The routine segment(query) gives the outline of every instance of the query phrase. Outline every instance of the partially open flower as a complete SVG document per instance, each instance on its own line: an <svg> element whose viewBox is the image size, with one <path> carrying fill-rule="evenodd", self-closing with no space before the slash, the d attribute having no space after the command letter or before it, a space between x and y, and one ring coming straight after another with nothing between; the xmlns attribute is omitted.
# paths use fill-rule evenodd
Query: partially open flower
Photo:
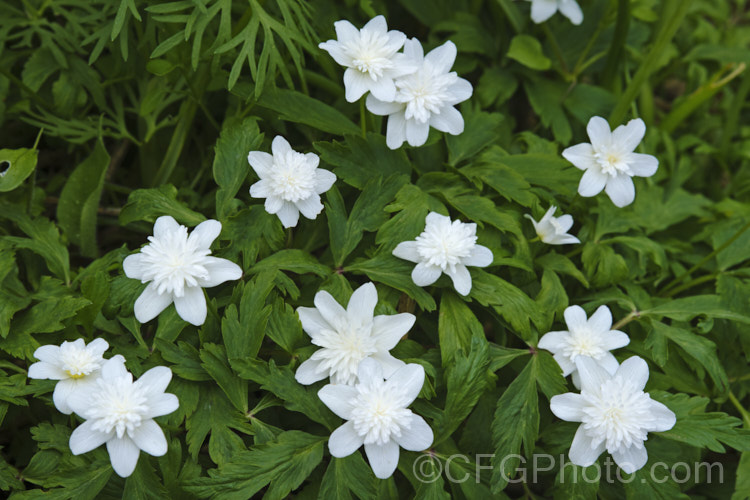
<svg viewBox="0 0 750 500"><path fill-rule="evenodd" d="M575 25L580 25L583 20L583 14L581 9L576 0L526 0L532 2L531 9L531 19L537 24L544 22L553 16L558 10Z"/></svg>
<svg viewBox="0 0 750 500"><path fill-rule="evenodd" d="M573 219L571 215L565 214L558 217L553 216L557 208L552 205L539 222L535 221L533 217L529 213L523 216L530 219L538 236L542 242L554 245L559 245L573 243L581 243L578 238L567 233L573 225Z"/></svg>

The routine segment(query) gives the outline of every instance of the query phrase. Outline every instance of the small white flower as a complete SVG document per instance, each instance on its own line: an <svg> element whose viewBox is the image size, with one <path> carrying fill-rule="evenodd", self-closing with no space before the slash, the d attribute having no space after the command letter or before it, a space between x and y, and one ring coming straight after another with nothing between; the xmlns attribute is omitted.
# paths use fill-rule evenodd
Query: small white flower
<svg viewBox="0 0 750 500"><path fill-rule="evenodd" d="M341 458L352 454L364 444L365 451L375 476L382 479L390 477L396 469L399 458L399 446L410 451L422 451L431 446L434 438L432 430L423 418L407 408L417 397L424 383L424 368L417 364L405 364L384 381L381 365L368 357L360 363L358 373L359 383L355 386L328 384L318 392L320 399L337 415L348 421L333 432L329 440L329 452L335 457Z"/></svg>
<svg viewBox="0 0 750 500"><path fill-rule="evenodd" d="M167 451L167 442L162 430L153 418L171 413L179 407L179 401L175 395L164 392L172 377L172 371L167 367L161 366L150 369L134 382L132 374L128 373L122 360L113 358L103 364L100 378L93 384L71 396L69 400L70 408L86 421L76 428L71 435L69 443L72 453L78 455L92 450L105 443L113 469L120 477L127 477L134 471L141 449L152 456L163 456Z"/></svg>
<svg viewBox="0 0 750 500"><path fill-rule="evenodd" d="M538 342L538 348L549 350L562 369L564 376L572 375L575 387L580 388L580 379L576 369L576 359L580 356L586 356L590 358L611 374L615 373L618 367L618 362L610 351L628 345L629 341L628 335L618 330L611 330L612 324L612 314L607 306L601 305L588 320L586 314L580 306L574 305L565 309L564 315L569 331L554 331L546 333Z"/></svg>
<svg viewBox="0 0 750 500"><path fill-rule="evenodd" d="M586 127L591 143L582 143L565 149L562 155L576 167L584 171L578 189L580 196L593 197L604 189L616 207L625 207L634 201L635 191L632 176L649 177L655 174L658 167L658 160L652 155L634 153L635 149L643 138L646 130L643 120L639 119L630 120L627 125L621 125L611 132L607 121L600 117L592 117Z"/></svg>
<svg viewBox="0 0 750 500"><path fill-rule="evenodd" d="M523 215L532 221L535 230L541 241L548 244L559 245L573 243L581 243L578 238L567 233L573 225L573 219L571 215L565 214L558 217L553 216L557 208L552 205L539 222L535 221L533 217L529 214Z"/></svg>
<svg viewBox="0 0 750 500"><path fill-rule="evenodd" d="M468 99L472 94L472 85L466 80L458 77L456 73L451 71L457 52L456 46L450 41L434 49L425 56L420 42L415 39L406 41L404 53L412 65L417 68L416 72L395 79L397 91L394 99L390 101L378 99L376 95L370 94L366 102L368 110L377 115L389 115L387 126L387 146L392 149L400 147L405 140L412 146L421 146L427 141L430 126L438 130L454 135L462 133L464 129L463 115L453 106Z"/></svg>
<svg viewBox="0 0 750 500"><path fill-rule="evenodd" d="M653 400L643 391L649 376L648 364L641 357L634 356L624 361L614 374L610 374L590 358L581 357L576 360L582 383L581 394L569 393L553 396L550 402L551 411L564 421L581 422L570 447L569 456L572 463L584 467L592 465L603 451L609 452L618 466L627 473L632 473L640 469L646 464L648 457L644 443L648 432L662 432L671 429L676 423L675 413L663 404Z"/></svg>
<svg viewBox="0 0 750 500"><path fill-rule="evenodd" d="M367 92L384 101L392 101L397 93L394 78L416 71L416 66L409 61L405 55L397 52L403 47L406 37L403 33L395 30L388 31L386 19L381 15L371 19L360 31L348 21L342 20L334 23L338 40L330 40L319 44L320 48L327 51L337 63L347 68L344 75L347 102L355 102Z"/></svg>
<svg viewBox="0 0 750 500"><path fill-rule="evenodd" d="M207 220L195 227L189 237L187 228L179 224L170 216L161 216L155 222L153 236L147 237L150 243L141 248L140 253L130 255L123 260L123 268L127 277L140 280L148 285L136 301L134 307L135 318L140 322L144 323L156 317L173 302L180 317L191 324L198 326L205 322L207 311L206 301L202 288L216 286L226 281L239 279L243 273L239 266L226 259L211 256L210 246L221 231L221 223L215 220Z"/></svg>
<svg viewBox="0 0 750 500"><path fill-rule="evenodd" d="M400 367L404 366L404 362L392 356L389 352L415 323L415 316L409 313L373 316L377 301L377 291L373 283L366 283L358 288L351 296L346 311L328 292L320 291L314 297L315 308L299 307L297 311L304 330L311 338L313 344L321 347L307 360L300 365L295 376L299 383L309 385L329 376L333 384L352 384L356 382L358 366L363 359L371 358L379 363L385 375L389 376Z"/></svg>
<svg viewBox="0 0 750 500"><path fill-rule="evenodd" d="M583 20L583 14L581 9L576 0L526 0L532 2L531 9L531 18L537 25L551 18L558 10L575 25L580 25Z"/></svg>
<svg viewBox="0 0 750 500"><path fill-rule="evenodd" d="M413 282L419 286L427 286L435 282L444 272L451 278L457 292L465 296L470 292L472 284L471 276L466 266L486 267L493 262L493 254L488 248L477 244L476 223L464 223L458 220L453 221L448 217L432 212L427 215L425 229L414 241L400 242L393 251L394 256L417 263L412 273Z"/></svg>
<svg viewBox="0 0 750 500"><path fill-rule="evenodd" d="M34 379L47 379L58 380L53 393L53 401L56 408L62 413L71 415L72 411L67 401L71 394L96 380L99 376L104 360L102 356L109 346L104 339L98 338L86 345L82 338L72 342L64 341L60 346L50 345L41 346L34 353L34 357L40 361L32 364L28 370L28 377Z"/></svg>
<svg viewBox="0 0 750 500"><path fill-rule="evenodd" d="M302 154L294 151L286 140L280 136L276 136L272 142L272 155L261 151L251 151L248 155L248 162L261 179L250 187L250 195L254 198L265 198L265 210L270 214L276 214L285 228L297 226L300 211L307 219L315 219L324 208L319 195L329 190L336 180L336 176L332 172L318 168L319 158L315 153Z"/></svg>

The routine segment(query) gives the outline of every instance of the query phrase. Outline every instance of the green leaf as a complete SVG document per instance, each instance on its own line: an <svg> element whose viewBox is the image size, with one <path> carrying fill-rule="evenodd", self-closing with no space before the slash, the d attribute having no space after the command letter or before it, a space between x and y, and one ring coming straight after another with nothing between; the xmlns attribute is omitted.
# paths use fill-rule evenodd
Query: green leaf
<svg viewBox="0 0 750 500"><path fill-rule="evenodd" d="M602 243L590 242L584 244L582 255L582 260L588 280L596 287L601 287L617 283L627 278L629 271L627 264L622 256L615 253L611 246Z"/></svg>
<svg viewBox="0 0 750 500"><path fill-rule="evenodd" d="M490 165L502 165L518 173L531 185L543 187L554 193L558 193L565 196L572 197L577 193L577 188L581 175L579 170L574 167L559 155L539 153L519 154L510 155L499 147L490 147L481 157L481 162Z"/></svg>
<svg viewBox="0 0 750 500"><path fill-rule="evenodd" d="M97 223L97 214L106 172L110 162L110 157L101 140L97 140L91 155L78 166L71 174L62 190L57 208L57 216L60 226L72 242L80 246L82 254L89 257L96 257L97 253L96 235Z"/></svg>
<svg viewBox="0 0 750 500"><path fill-rule="evenodd" d="M270 270L281 270L293 272L299 274L313 273L321 277L328 275L332 271L329 267L321 263L311 255L303 250L295 249L287 249L279 251L255 264L248 272L248 274L256 274Z"/></svg>
<svg viewBox="0 0 750 500"><path fill-rule="evenodd" d="M7 149L0 149L0 192L6 192L11 191L19 186L25 179L29 177L36 167L39 152L35 149L20 148L15 150Z"/></svg>
<svg viewBox="0 0 750 500"><path fill-rule="evenodd" d="M231 211L232 202L246 179L251 169L248 163L247 157L249 152L259 149L263 140L263 135L259 130L256 117L250 117L241 121L237 119L227 120L224 124L219 138L216 143L213 167L213 176L219 188L216 194L216 211L218 218L223 220Z"/></svg>
<svg viewBox="0 0 750 500"><path fill-rule="evenodd" d="M288 353L292 354L295 350L295 346L301 343L304 336L301 323L293 307L286 303L281 298L277 298L274 302L271 314L266 331L267 336Z"/></svg>
<svg viewBox="0 0 750 500"><path fill-rule="evenodd" d="M150 463L152 461L146 456L140 456L133 474L125 480L125 486L123 490L123 498L138 500L159 500L167 497L168 493L161 480L157 475Z"/></svg>
<svg viewBox="0 0 750 500"><path fill-rule="evenodd" d="M557 273L569 275L579 281L584 287L588 288L589 284L584 275L572 261L567 257L552 251L536 259L536 263L540 265L546 270L553 271Z"/></svg>
<svg viewBox="0 0 750 500"><path fill-rule="evenodd" d="M537 70L548 70L551 66L551 60L544 55L542 47L539 41L535 38L529 35L522 34L514 36L511 42L506 56L519 62L525 66Z"/></svg>
<svg viewBox="0 0 750 500"><path fill-rule="evenodd" d="M338 135L359 134L361 129L338 110L321 101L292 90L276 89L268 89L262 95L257 104L279 113L279 118L283 120L310 126L320 131Z"/></svg>
<svg viewBox="0 0 750 500"><path fill-rule="evenodd" d="M253 281L242 285L242 294L239 305L239 309L233 304L228 305L221 323L222 338L229 354L229 361L231 365L235 359L255 358L261 346L272 307L266 305L266 300L273 287L273 272L260 273Z"/></svg>
<svg viewBox="0 0 750 500"><path fill-rule="evenodd" d="M445 368L453 364L453 357L458 351L469 352L472 342L472 337L485 335L481 324L466 303L452 290L446 289L442 295L439 311L438 331L439 335L442 364Z"/></svg>
<svg viewBox="0 0 750 500"><path fill-rule="evenodd" d="M365 462L360 453L356 452L343 458L332 457L330 463L323 476L318 497L322 500L346 500L353 499L352 495L364 500L374 499L377 481L369 465Z"/></svg>
<svg viewBox="0 0 750 500"><path fill-rule="evenodd" d="M446 143L448 147L449 157L449 164L454 167L462 161L473 157L489 145L497 141L500 127L504 119L503 115L496 113L489 113L481 111L469 111L464 116L465 124L464 132L458 135L446 135Z"/></svg>
<svg viewBox="0 0 750 500"><path fill-rule="evenodd" d="M246 381L236 376L230 367L226 349L222 346L209 343L204 343L200 351L201 365L206 371L217 383L225 393L236 409L244 413L248 411L248 385Z"/></svg>
<svg viewBox="0 0 750 500"><path fill-rule="evenodd" d="M198 407L186 420L187 435L185 439L190 453L193 458L197 458L206 438L210 434L208 450L211 460L220 465L229 461L241 451L246 449L244 442L231 428L247 433L253 432L246 422L245 415L236 410L230 403L222 391L214 387L209 388L201 387Z"/></svg>
<svg viewBox="0 0 750 500"><path fill-rule="evenodd" d="M726 319L739 322L746 324L750 324L750 316L732 311L727 308L719 295L697 295L693 296L675 299L649 309L641 311L641 315L658 317L662 316L681 321L686 321L700 315L704 315L708 317Z"/></svg>
<svg viewBox="0 0 750 500"><path fill-rule="evenodd" d="M129 195L128 199L119 216L119 221L122 226L137 221L145 221L153 223L159 216L169 215L176 219L179 223L190 226L194 226L207 219L204 216L190 209L183 203L177 200L177 189L169 183L156 188L135 190Z"/></svg>
<svg viewBox="0 0 750 500"><path fill-rule="evenodd" d="M254 205L237 213L226 220L220 238L230 240L231 244L225 251L225 258L238 262L240 253L242 254L242 269L248 269L255 263L259 255L265 255L279 250L284 247L285 237L284 230L277 216L267 213L262 205Z"/></svg>
<svg viewBox="0 0 750 500"><path fill-rule="evenodd" d="M56 226L50 221L42 217L32 218L19 211L9 211L5 209L0 209L0 218L7 218L15 222L18 226L29 238L6 236L1 239L10 243L17 248L27 249L41 256L45 261L51 272L68 283L70 282L70 266L68 249L60 242L60 235Z"/></svg>

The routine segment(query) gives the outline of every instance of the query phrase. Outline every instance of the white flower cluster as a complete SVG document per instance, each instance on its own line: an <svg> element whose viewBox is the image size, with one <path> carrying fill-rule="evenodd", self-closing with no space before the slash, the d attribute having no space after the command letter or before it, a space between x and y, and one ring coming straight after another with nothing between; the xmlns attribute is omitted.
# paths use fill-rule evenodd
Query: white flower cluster
<svg viewBox="0 0 750 500"><path fill-rule="evenodd" d="M407 408L417 397L424 383L425 372L421 365L404 363L388 353L414 324L415 316L408 313L375 316L374 311L378 301L377 291L373 283L365 283L353 293L345 310L328 292L319 291L314 298L314 308L299 307L297 311L304 330L311 337L312 343L320 347L309 359L301 364L296 373L297 382L308 385L328 377L332 382L319 390L318 396L331 410L347 422L334 431L329 440L329 451L335 457L344 457L353 453L364 444L366 455L377 478L389 478L396 469L399 458L399 447L412 451L423 451L433 443L433 432L424 419Z"/></svg>
<svg viewBox="0 0 750 500"><path fill-rule="evenodd" d="M377 115L388 116L386 139L389 148L397 149L406 141L413 147L422 146L427 140L430 127L454 135L462 133L464 129L464 121L461 113L453 106L466 100L472 95L473 89L471 84L451 70L457 54L456 45L449 41L425 54L421 43L415 38L408 40L405 34L394 30L389 31L384 16L377 16L359 30L348 21L342 20L334 23L337 40L330 40L318 45L330 54L337 63L347 68L344 74L347 101L354 102L368 92L366 104L368 110Z"/></svg>
<svg viewBox="0 0 750 500"><path fill-rule="evenodd" d="M29 378L58 380L53 393L53 402L58 410L66 414L75 413L85 421L72 432L69 442L71 452L76 456L106 444L113 470L122 477L130 476L135 469L141 450L153 456L163 456L167 451L167 442L161 427L152 419L174 412L180 405L175 395L164 392L171 379L172 373L168 367L160 366L148 370L137 380L125 369L125 357L118 354L105 361L102 354L110 347L105 340L98 338L86 345L82 338L72 342L63 342L60 346L50 345L41 346L33 354L39 361L29 367L28 374Z"/></svg>

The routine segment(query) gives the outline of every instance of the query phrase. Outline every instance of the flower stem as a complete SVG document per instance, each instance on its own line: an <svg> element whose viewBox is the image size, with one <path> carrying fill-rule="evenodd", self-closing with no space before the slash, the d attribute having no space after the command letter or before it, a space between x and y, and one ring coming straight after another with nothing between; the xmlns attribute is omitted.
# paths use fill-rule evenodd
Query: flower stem
<svg viewBox="0 0 750 500"><path fill-rule="evenodd" d="M570 74L567 65L563 56L562 51L554 35L549 28L545 22L542 26L546 36L560 64L563 76L569 78Z"/></svg>
<svg viewBox="0 0 750 500"><path fill-rule="evenodd" d="M625 325L634 320L640 317L640 312L634 310L625 317L619 321L614 324L611 329L614 330L618 330Z"/></svg>
<svg viewBox="0 0 750 500"><path fill-rule="evenodd" d="M366 138L366 120L365 105L365 101L364 99L360 99L360 120L362 135L363 138Z"/></svg>
<svg viewBox="0 0 750 500"><path fill-rule="evenodd" d="M742 406L740 402L736 397L730 389L728 395L729 399L742 416L744 423L746 428L750 428L750 413Z"/></svg>

